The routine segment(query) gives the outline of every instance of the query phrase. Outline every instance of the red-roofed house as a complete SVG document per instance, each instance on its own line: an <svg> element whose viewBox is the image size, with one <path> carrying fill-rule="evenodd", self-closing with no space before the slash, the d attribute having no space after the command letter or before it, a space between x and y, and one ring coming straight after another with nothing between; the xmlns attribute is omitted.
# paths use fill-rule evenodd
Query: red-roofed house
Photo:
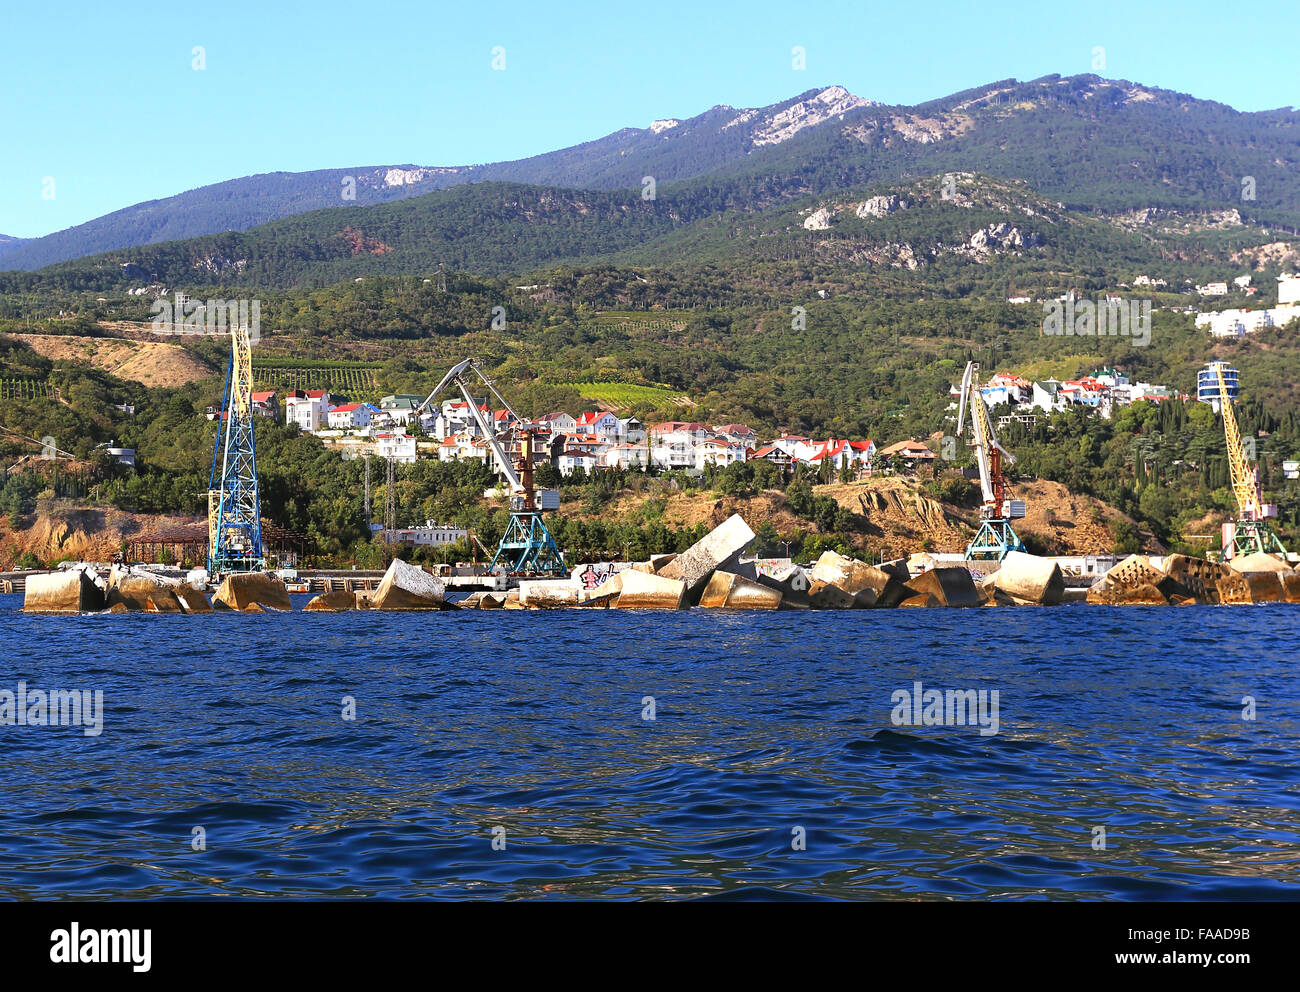
<svg viewBox="0 0 1300 992"><path fill-rule="evenodd" d="M276 391L265 391L263 392L252 392L251 397L251 406L253 414L279 420L279 406Z"/></svg>
<svg viewBox="0 0 1300 992"><path fill-rule="evenodd" d="M325 391L315 391L317 395L299 390L295 390L286 396L286 423L293 424L303 431L314 432L318 430L328 414L321 395L328 396Z"/></svg>
<svg viewBox="0 0 1300 992"><path fill-rule="evenodd" d="M347 429L368 426L374 408L368 404L358 403L351 403L335 407L328 412L328 424L331 429Z"/></svg>
<svg viewBox="0 0 1300 992"><path fill-rule="evenodd" d="M562 411L556 411L537 418L537 423L545 427L553 435L562 434L566 435L574 433L577 429L577 422L573 417Z"/></svg>
<svg viewBox="0 0 1300 992"><path fill-rule="evenodd" d="M588 411L580 414L576 421L576 429L580 432L588 434L598 434L613 438L617 437L620 429L618 418L613 414L606 411Z"/></svg>
<svg viewBox="0 0 1300 992"><path fill-rule="evenodd" d="M782 468L788 467L792 461L791 456L782 448L774 444L770 444L761 447L751 453L748 460L753 461L760 460L766 460Z"/></svg>

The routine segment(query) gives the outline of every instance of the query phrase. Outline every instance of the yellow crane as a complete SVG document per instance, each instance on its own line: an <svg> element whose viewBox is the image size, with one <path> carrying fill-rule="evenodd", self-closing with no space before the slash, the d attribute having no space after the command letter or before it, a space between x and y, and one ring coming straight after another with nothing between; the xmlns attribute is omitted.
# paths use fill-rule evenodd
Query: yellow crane
<svg viewBox="0 0 1300 992"><path fill-rule="evenodd" d="M1234 404L1224 372L1225 362L1215 362L1213 366L1218 386L1218 399L1223 418L1232 489L1238 508L1238 519L1230 525L1230 532L1225 528L1224 557L1229 559L1239 555L1261 552L1286 556L1287 551L1266 520L1277 515L1276 505L1263 503L1258 466L1248 462L1234 408Z"/></svg>

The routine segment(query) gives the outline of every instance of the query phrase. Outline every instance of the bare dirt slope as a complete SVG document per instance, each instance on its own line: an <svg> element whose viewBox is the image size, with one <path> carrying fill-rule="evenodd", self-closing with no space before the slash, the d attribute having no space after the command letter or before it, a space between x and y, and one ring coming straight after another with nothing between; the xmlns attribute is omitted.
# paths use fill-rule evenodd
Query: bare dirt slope
<svg viewBox="0 0 1300 992"><path fill-rule="evenodd" d="M12 569L16 560L30 550L42 563L66 557L81 560L109 561L122 547L123 542L193 524L193 518L132 513L107 507L85 507L66 500L40 500L36 513L25 516L22 529L12 530L6 517L0 517L0 570Z"/></svg>
<svg viewBox="0 0 1300 992"><path fill-rule="evenodd" d="M50 360L67 360L91 365L109 372L121 378L134 380L150 387L182 385L214 374L214 370L192 353L173 343L135 340L114 337L26 334L9 335Z"/></svg>

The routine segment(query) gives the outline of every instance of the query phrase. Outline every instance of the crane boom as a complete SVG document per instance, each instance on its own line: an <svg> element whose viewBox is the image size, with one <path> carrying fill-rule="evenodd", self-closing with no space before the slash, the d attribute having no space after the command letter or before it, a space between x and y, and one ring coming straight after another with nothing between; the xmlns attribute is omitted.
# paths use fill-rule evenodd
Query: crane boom
<svg viewBox="0 0 1300 992"><path fill-rule="evenodd" d="M523 430L518 464L512 464L493 427L484 416L472 394L473 382L467 372L472 369L517 423L523 421L496 389L492 381L486 377L474 359L469 358L452 367L429 395L413 412L417 418L432 404L436 396L450 385L454 383L469 406L472 415L494 455L511 488L510 521L489 567L490 571L502 570L516 574L566 574L567 570L563 555L542 519L541 507L546 504L546 494L554 498L553 508L559 508L558 494L551 491L543 494L535 493L533 485L533 456L535 440L531 430Z"/></svg>
<svg viewBox="0 0 1300 992"><path fill-rule="evenodd" d="M413 412L417 419L447 386L454 382L459 389L486 441L492 450L501 471L506 477L513 493L523 492L525 488L500 443L492 426L488 424L471 392L465 373L467 369L473 369L516 421L521 419L498 393L491 381L485 377L474 359L469 358L452 367L429 395Z"/></svg>
<svg viewBox="0 0 1300 992"><path fill-rule="evenodd" d="M1224 422L1225 438L1229 462L1231 487L1238 505L1240 518L1246 520L1260 520L1260 497L1257 471L1248 466L1242 446L1242 438L1225 378L1222 363L1215 365L1219 390L1219 398Z"/></svg>
<svg viewBox="0 0 1300 992"><path fill-rule="evenodd" d="M1024 551L1024 545L1009 523L1008 518L1024 516L1024 502L1006 500L1006 485L1002 472L1002 463L1014 464L1015 459L1001 444L994 430L979 384L979 365L969 361L963 375L959 402L957 434L961 435L967 428L967 408L970 412L970 444L973 448L979 472L983 499L981 527L966 549L967 559L996 560L1001 561L1009 551Z"/></svg>

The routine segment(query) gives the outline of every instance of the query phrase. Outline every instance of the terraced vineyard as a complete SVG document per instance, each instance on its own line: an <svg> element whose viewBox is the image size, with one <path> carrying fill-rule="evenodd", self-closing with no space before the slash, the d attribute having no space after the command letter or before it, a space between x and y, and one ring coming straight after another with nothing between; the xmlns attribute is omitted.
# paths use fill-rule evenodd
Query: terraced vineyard
<svg viewBox="0 0 1300 992"><path fill-rule="evenodd" d="M326 389L357 397L375 393L380 389L377 374L380 369L376 366L342 363L316 363L281 361L274 361L264 364L254 363L254 381L259 386L280 388L288 390Z"/></svg>
<svg viewBox="0 0 1300 992"><path fill-rule="evenodd" d="M0 400L49 398L54 392L48 382L31 378L0 378Z"/></svg>
<svg viewBox="0 0 1300 992"><path fill-rule="evenodd" d="M583 398L604 404L615 410L622 410L641 403L647 403L659 410L693 405L689 398L666 387L623 383L575 383L574 387Z"/></svg>

